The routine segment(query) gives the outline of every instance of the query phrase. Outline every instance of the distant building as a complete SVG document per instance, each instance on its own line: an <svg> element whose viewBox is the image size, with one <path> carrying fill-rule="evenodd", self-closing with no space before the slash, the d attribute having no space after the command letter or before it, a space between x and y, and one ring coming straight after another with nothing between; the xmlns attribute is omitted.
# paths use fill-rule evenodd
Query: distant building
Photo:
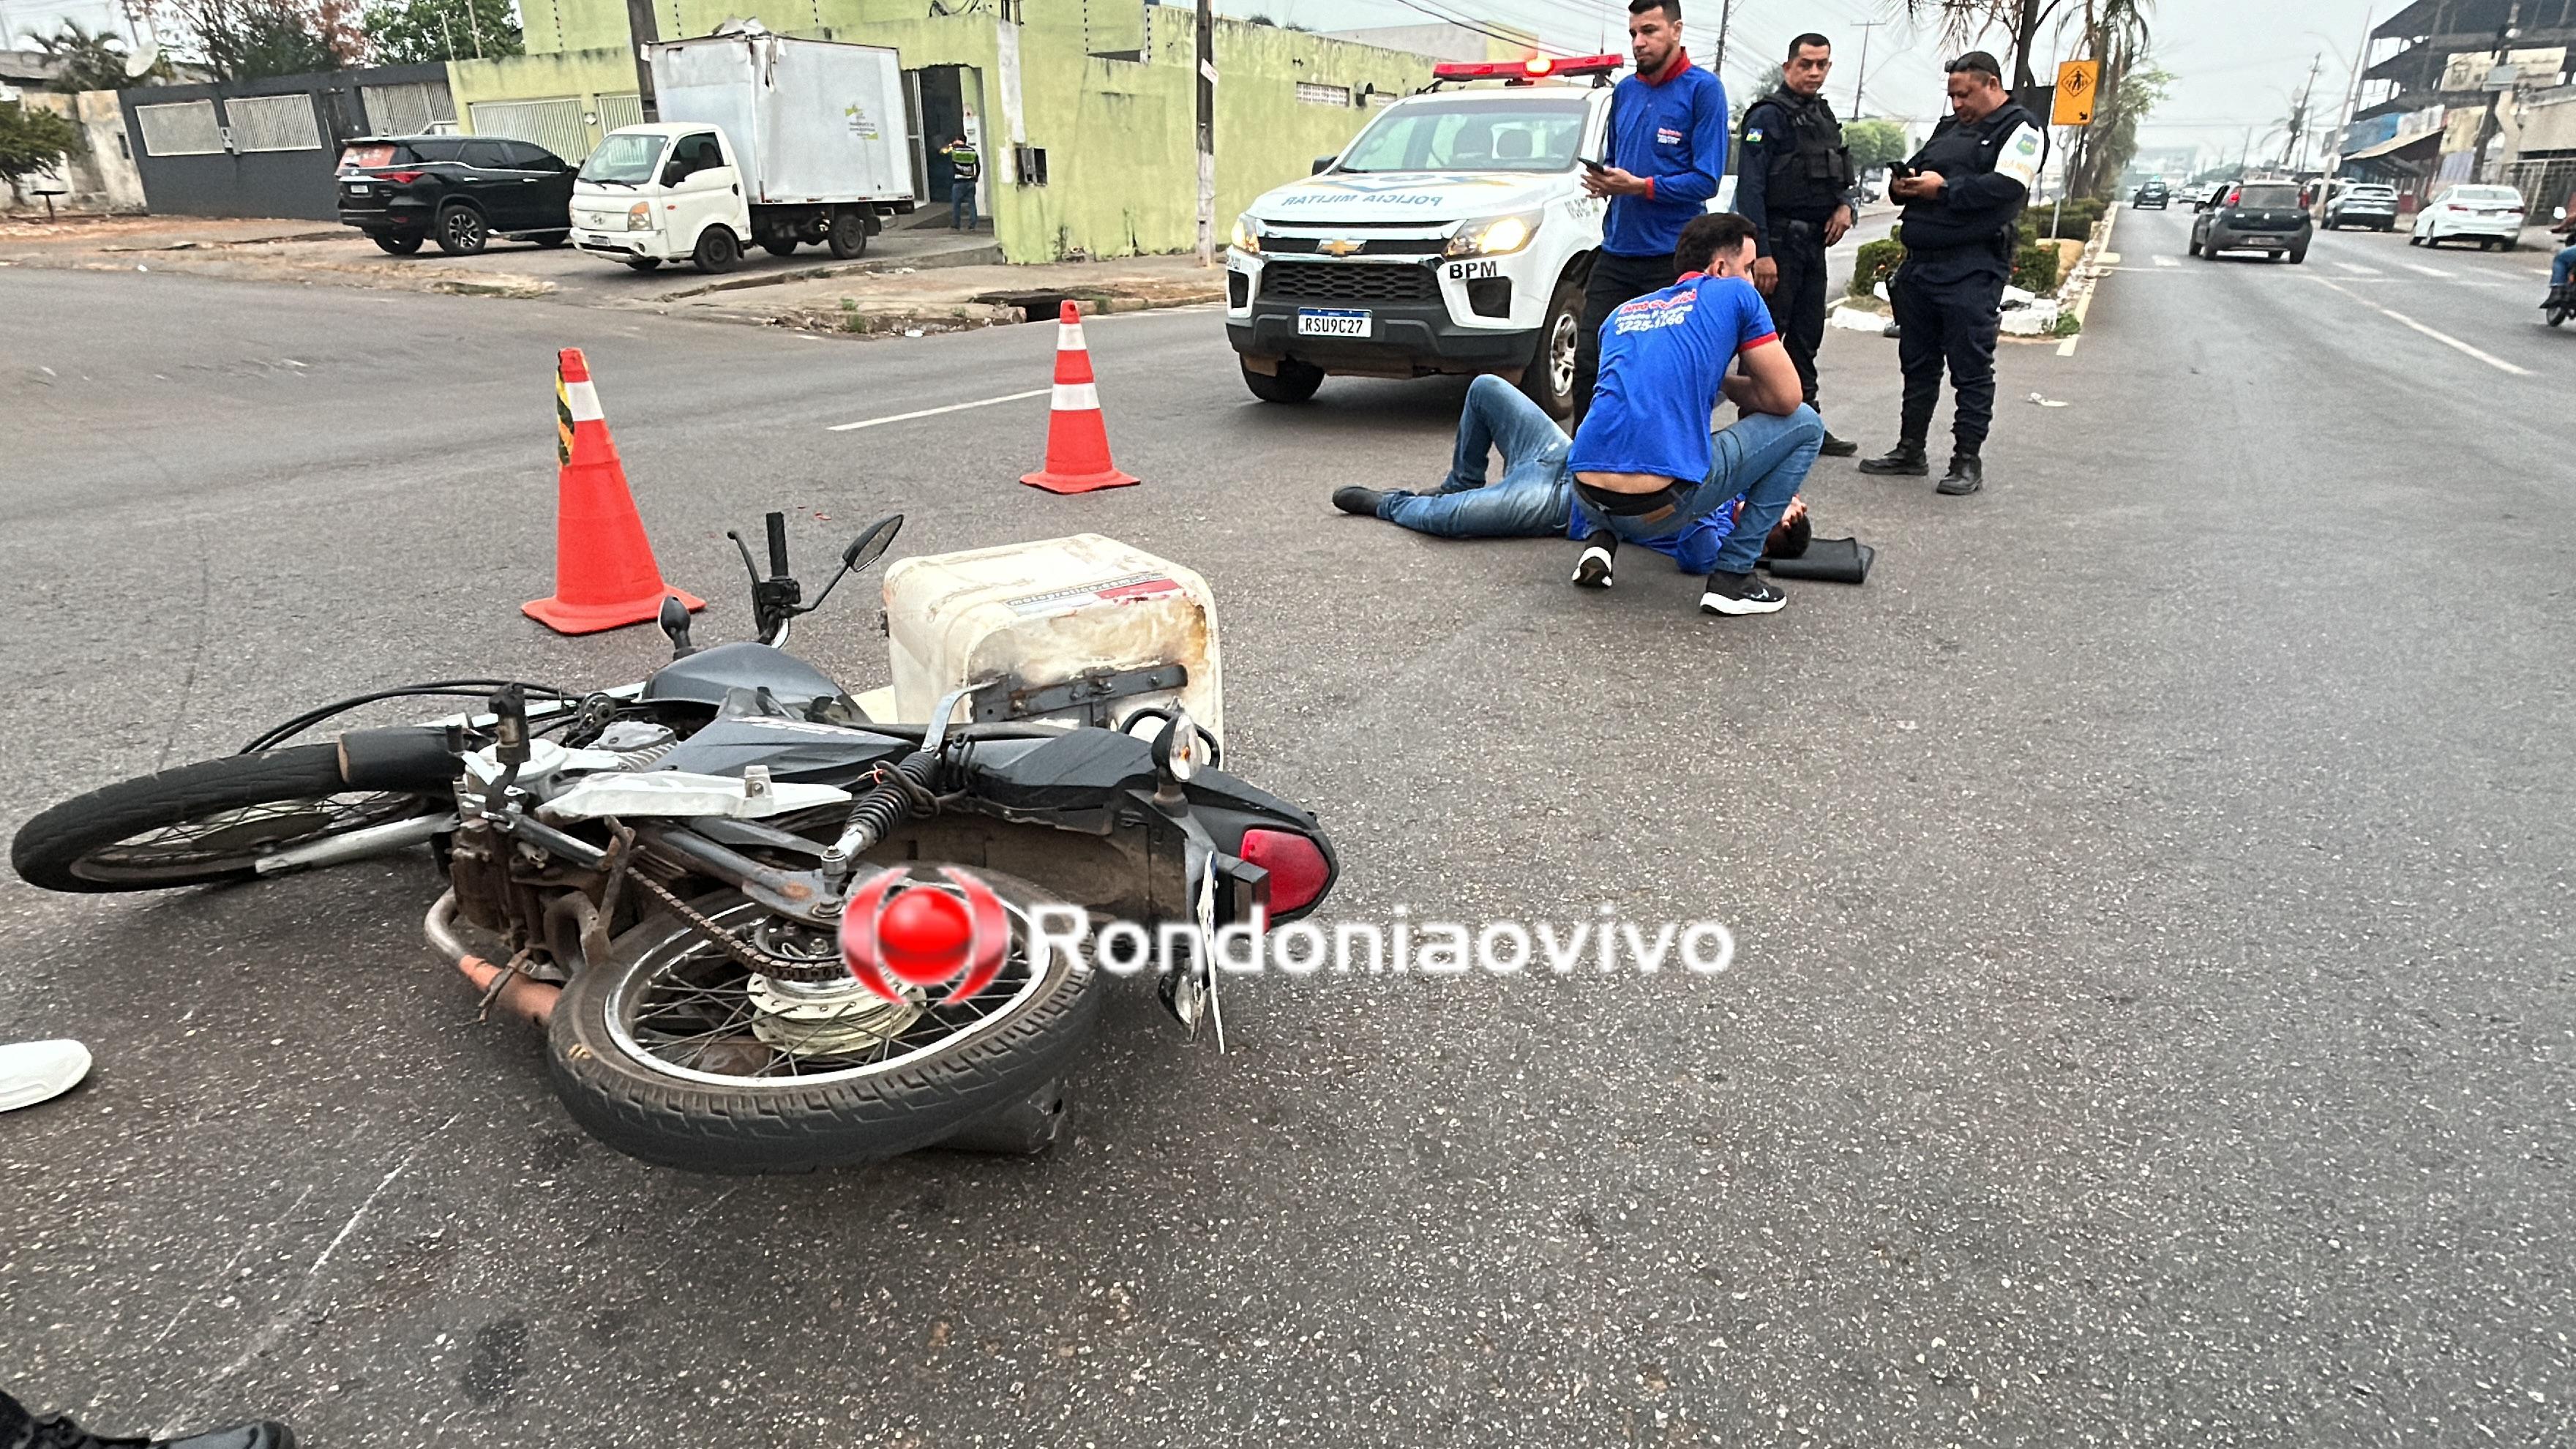
<svg viewBox="0 0 2576 1449"><path fill-rule="evenodd" d="M2576 50L2576 16L2563 5L2520 4L2515 0L2413 0L2371 32L2371 53L2379 57L2365 70L2360 101L2346 130L2338 170L2344 175L2392 184L2416 203L2446 184L2479 179L2503 180L2516 164L2521 113L2541 96L2565 83L2570 53ZM2508 49L2500 39L2509 26L2515 33ZM2381 130L2394 117L2394 131Z"/></svg>
<svg viewBox="0 0 2576 1449"><path fill-rule="evenodd" d="M1372 27L1326 32L1328 38L1422 55L1439 61L1470 62L1517 59L1541 50L1536 35L1502 23L1489 23L1480 31L1449 22ZM1624 48L1624 21L1619 44L1613 48Z"/></svg>

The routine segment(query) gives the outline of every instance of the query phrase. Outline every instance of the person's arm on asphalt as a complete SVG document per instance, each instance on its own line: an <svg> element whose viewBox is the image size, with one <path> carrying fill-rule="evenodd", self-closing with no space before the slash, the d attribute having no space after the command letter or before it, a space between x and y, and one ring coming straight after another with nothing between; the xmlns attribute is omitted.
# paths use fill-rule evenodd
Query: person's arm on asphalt
<svg viewBox="0 0 2576 1449"><path fill-rule="evenodd" d="M1739 355L1743 371L1726 376L1720 386L1725 397L1746 412L1788 416L1803 404L1803 387L1792 361L1776 337L1768 337L1744 349Z"/></svg>

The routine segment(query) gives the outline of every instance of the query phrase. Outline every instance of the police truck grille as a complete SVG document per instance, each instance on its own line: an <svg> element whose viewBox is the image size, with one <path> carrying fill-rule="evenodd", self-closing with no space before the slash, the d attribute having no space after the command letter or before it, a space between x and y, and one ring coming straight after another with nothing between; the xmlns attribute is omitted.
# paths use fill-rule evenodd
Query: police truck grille
<svg viewBox="0 0 2576 1449"><path fill-rule="evenodd" d="M1343 264L1273 261L1265 270L1262 290L1264 297L1324 301L1411 302L1435 300L1438 290L1429 267L1419 265Z"/></svg>

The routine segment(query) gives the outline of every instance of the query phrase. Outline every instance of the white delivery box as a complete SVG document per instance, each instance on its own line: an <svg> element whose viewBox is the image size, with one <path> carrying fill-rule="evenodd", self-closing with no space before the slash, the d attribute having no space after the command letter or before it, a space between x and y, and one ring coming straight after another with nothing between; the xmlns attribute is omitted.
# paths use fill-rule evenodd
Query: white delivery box
<svg viewBox="0 0 2576 1449"><path fill-rule="evenodd" d="M735 147L746 201L753 206L831 204L912 199L904 90L898 52L892 48L790 38L754 28L649 46L660 121L719 125Z"/></svg>
<svg viewBox="0 0 2576 1449"><path fill-rule="evenodd" d="M972 704L958 709L958 722L1033 719L1118 726L1140 708L1180 706L1223 743L1220 655L1211 591L1200 574L1108 537L1087 534L899 561L883 581L895 719L925 722L948 692L975 685Z"/></svg>

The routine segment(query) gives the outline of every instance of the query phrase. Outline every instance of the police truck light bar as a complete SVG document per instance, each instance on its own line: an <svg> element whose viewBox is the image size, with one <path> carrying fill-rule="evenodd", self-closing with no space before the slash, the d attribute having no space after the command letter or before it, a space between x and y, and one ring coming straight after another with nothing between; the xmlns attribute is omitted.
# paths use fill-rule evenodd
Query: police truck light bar
<svg viewBox="0 0 2576 1449"><path fill-rule="evenodd" d="M1443 62L1434 66L1434 82L1497 79L1518 83L1547 78L1609 74L1626 63L1626 57L1617 53L1588 56L1561 58L1534 56L1522 61L1464 62Z"/></svg>

